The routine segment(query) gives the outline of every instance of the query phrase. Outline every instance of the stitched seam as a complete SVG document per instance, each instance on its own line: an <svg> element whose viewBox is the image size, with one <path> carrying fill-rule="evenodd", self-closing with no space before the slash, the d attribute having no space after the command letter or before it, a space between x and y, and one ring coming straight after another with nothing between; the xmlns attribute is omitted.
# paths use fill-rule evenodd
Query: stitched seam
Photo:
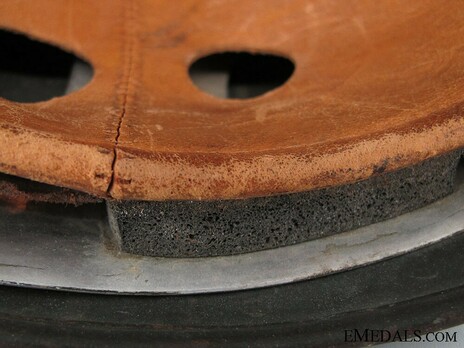
<svg viewBox="0 0 464 348"><path fill-rule="evenodd" d="M136 45L135 24L135 5L134 0L126 1L127 7L125 8L124 25L124 40L123 38L124 46L123 55L124 69L121 81L121 91L119 96L121 100L121 112L119 117L113 149L113 159L111 165L111 178L106 192L108 197L111 197L111 192L113 189L115 181L115 168L118 156L118 147L122 124L127 110L128 104L132 83L132 78L134 67L134 61Z"/></svg>

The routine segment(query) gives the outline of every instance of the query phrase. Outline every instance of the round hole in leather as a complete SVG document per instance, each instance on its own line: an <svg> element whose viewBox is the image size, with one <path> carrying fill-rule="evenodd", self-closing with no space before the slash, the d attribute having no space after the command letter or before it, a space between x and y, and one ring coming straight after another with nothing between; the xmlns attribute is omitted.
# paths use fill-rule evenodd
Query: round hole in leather
<svg viewBox="0 0 464 348"><path fill-rule="evenodd" d="M40 42L21 34L5 30L0 30L0 44L2 51L0 58L0 97L16 102L27 103L44 101L71 93L80 89L90 82L93 75L92 67L86 62L72 54L52 45Z"/></svg>
<svg viewBox="0 0 464 348"><path fill-rule="evenodd" d="M189 75L195 85L201 90L211 95L222 98L237 99L246 99L259 96L274 90L284 84L292 75L295 67L291 60L284 57L271 54L242 52L219 52L199 58L190 65L189 71Z"/></svg>
<svg viewBox="0 0 464 348"><path fill-rule="evenodd" d="M15 29L77 53L91 61L95 69L95 78L83 89L66 97L29 105L19 105L0 99L0 171L113 198L146 200L243 198L309 190L354 182L371 177L379 166L390 172L464 146L463 92L464 86L464 6L460 0L450 0L445 7L439 0L393 2L384 0L249 1L188 0L180 2L156 0L114 0L90 1L20 0L0 3L0 26ZM198 57L225 51L265 52L291 57L297 67L289 83L282 85L277 92L238 101L215 98L200 92L189 80L188 67Z"/></svg>

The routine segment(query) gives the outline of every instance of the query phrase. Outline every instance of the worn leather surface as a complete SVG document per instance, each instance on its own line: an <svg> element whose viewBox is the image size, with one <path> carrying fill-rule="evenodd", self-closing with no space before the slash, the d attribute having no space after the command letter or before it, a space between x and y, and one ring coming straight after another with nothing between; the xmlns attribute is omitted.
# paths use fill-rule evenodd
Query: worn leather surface
<svg viewBox="0 0 464 348"><path fill-rule="evenodd" d="M67 1L41 0L0 2L0 27L15 30L74 52L90 61L96 70L94 80L83 89L70 95L35 104L19 104L0 99L0 171L112 198L149 200L238 198L301 191L358 181L385 171L392 171L464 146L464 5L461 1L375 1L302 1L131 0ZM225 100L212 97L198 90L188 78L188 67L195 59L208 53L240 50L277 53L292 59L297 68L285 86L257 98L246 100Z"/></svg>

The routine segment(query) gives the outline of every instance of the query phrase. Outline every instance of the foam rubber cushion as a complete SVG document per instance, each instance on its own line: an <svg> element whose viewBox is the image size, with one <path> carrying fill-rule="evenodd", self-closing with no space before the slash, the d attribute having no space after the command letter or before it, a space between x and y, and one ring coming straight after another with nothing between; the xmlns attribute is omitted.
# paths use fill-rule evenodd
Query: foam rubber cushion
<svg viewBox="0 0 464 348"><path fill-rule="evenodd" d="M377 168L378 174L368 179L356 183L305 192L267 197L231 200L195 201L170 201L158 202L136 201L107 201L111 227L121 251L149 256L188 257L229 255L279 247L293 244L342 232L397 216L423 206L441 198L452 192L455 181L456 170L462 151L455 151L425 161L417 165L389 173L383 173L384 167Z"/></svg>
<svg viewBox="0 0 464 348"><path fill-rule="evenodd" d="M0 2L0 28L21 33L72 52L90 62L95 70L94 78L85 88L66 96L39 103L23 104L0 99L0 171L55 185L81 190L103 197L125 200L207 200L247 198L306 191L351 183L370 178L380 166L387 173L416 164L464 146L463 92L464 88L464 4L460 1L448 1L445 7L440 0L390 2L385 0L329 1L214 1L114 0L90 1L17 0ZM289 58L295 65L295 71L286 84L262 96L246 100L225 100L203 93L189 80L188 67L199 57L225 51L271 53Z"/></svg>

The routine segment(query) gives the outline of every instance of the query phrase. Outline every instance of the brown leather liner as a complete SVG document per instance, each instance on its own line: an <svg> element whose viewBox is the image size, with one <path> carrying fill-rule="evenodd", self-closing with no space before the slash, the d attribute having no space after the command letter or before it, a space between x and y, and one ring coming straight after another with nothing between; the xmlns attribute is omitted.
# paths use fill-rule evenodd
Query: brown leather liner
<svg viewBox="0 0 464 348"><path fill-rule="evenodd" d="M297 192L369 179L380 165L387 172L413 165L426 159L464 146L464 122L462 104L464 100L464 4L459 1L448 1L446 5L437 0L391 2L386 0L374 1L203 1L121 0L85 1L22 0L0 3L0 27L16 30L72 51L88 59L95 67L95 78L84 89L67 96L36 104L19 104L0 99L0 171L43 182L119 199L157 200L174 199L219 199L264 196L287 192ZM209 52L232 51L274 52L291 58L296 66L295 73L283 87L259 97L248 100L220 100L197 90L188 77L188 67L193 60Z"/></svg>
<svg viewBox="0 0 464 348"><path fill-rule="evenodd" d="M0 205L6 204L11 211L20 212L26 209L29 203L43 203L60 204L78 206L91 203L98 203L104 200L81 192L40 183L0 173Z"/></svg>

